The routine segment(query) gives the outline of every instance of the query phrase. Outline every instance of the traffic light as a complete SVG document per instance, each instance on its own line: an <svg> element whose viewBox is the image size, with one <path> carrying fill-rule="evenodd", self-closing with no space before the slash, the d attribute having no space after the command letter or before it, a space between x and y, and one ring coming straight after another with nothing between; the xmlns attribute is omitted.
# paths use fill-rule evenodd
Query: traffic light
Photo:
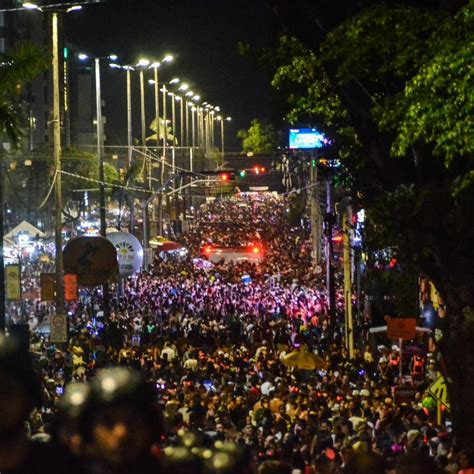
<svg viewBox="0 0 474 474"><path fill-rule="evenodd" d="M219 174L219 180L223 182L227 182L230 181L230 174L228 173L223 173Z"/></svg>
<svg viewBox="0 0 474 474"><path fill-rule="evenodd" d="M246 176L246 170L242 170L239 172L239 176L242 178Z"/></svg>
<svg viewBox="0 0 474 474"><path fill-rule="evenodd" d="M253 170L256 175L258 175L262 173L265 173L265 168L258 165L257 165L253 167Z"/></svg>

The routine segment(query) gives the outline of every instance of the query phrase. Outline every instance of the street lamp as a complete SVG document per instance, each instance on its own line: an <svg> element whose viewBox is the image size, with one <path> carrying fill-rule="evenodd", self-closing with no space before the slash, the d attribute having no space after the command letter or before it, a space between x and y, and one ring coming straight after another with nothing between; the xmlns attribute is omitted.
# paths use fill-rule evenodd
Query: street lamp
<svg viewBox="0 0 474 474"><path fill-rule="evenodd" d="M225 154L224 144L224 140L225 136L224 131L224 122L226 121L230 122L232 120L230 116L224 118L222 115L218 115L217 117L216 115L216 120L220 122L221 130L221 151L223 158Z"/></svg>
<svg viewBox="0 0 474 474"><path fill-rule="evenodd" d="M117 60L118 56L114 54L104 57L95 57L91 58L87 54L82 53L78 55L79 59L83 60L93 59L95 67L95 79L96 101L96 123L97 145L97 152L99 163L99 198L100 232L101 236L106 238L106 228L107 230L106 215L105 188L104 157L104 141L102 113L101 85L100 64L100 59L106 59ZM103 283L103 309L105 318L109 316L109 292L108 283Z"/></svg>
<svg viewBox="0 0 474 474"><path fill-rule="evenodd" d="M130 168L132 161L132 121L132 111L131 88L131 73L134 69L133 67L128 65L122 66L118 64L114 63L110 63L109 66L115 69L122 69L126 71L126 79L127 101L127 142L128 164ZM130 228L130 232L133 232L133 216L131 212L130 220L131 218Z"/></svg>
<svg viewBox="0 0 474 474"><path fill-rule="evenodd" d="M55 170L54 192L55 200L55 257L56 291L55 304L57 314L64 314L63 256L62 251L62 191L61 158L61 135L60 112L59 62L58 13L63 12L68 13L81 10L81 4L71 5L67 8L62 8L56 5L40 7L36 4L31 2L24 2L23 7L27 10L35 10L52 13L52 72L53 94L53 150Z"/></svg>

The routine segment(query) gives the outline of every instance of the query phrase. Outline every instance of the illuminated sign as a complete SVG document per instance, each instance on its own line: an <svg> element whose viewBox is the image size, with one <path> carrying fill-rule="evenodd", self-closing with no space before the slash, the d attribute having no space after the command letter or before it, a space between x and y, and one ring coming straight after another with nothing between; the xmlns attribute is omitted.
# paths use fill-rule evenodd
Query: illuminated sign
<svg viewBox="0 0 474 474"><path fill-rule="evenodd" d="M301 129L290 129L289 134L289 149L314 149L321 148L330 144L330 142L325 136L325 135L316 129L305 128Z"/></svg>

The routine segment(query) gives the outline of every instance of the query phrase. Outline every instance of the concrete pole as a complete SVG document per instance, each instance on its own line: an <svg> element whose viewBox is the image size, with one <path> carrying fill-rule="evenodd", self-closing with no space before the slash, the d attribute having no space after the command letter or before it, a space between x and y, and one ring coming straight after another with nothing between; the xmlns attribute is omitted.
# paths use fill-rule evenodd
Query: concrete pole
<svg viewBox="0 0 474 474"><path fill-rule="evenodd" d="M343 214L343 250L344 272L344 289L345 311L345 345L351 360L354 356L354 341L353 326L352 303L352 293L351 270L351 247L350 234L349 213L347 207Z"/></svg>
<svg viewBox="0 0 474 474"><path fill-rule="evenodd" d="M100 233L102 237L106 238L106 227L107 229L106 216L105 187L104 181L105 179L104 168L104 161L103 152L104 142L102 112L101 85L100 68L100 62L99 58L95 58L95 76L96 98L96 119L97 125L96 129L97 137L97 152L99 163L99 195L100 217ZM103 309L105 318L109 318L109 290L108 283L106 282L102 285L103 291Z"/></svg>
<svg viewBox="0 0 474 474"><path fill-rule="evenodd" d="M58 13L52 12L52 55L53 89L53 149L55 169L56 176L54 194L55 194L55 250L56 296L55 300L56 310L56 314L64 314L63 258L62 249L62 186L61 163L61 135L60 112L59 73L58 29Z"/></svg>
<svg viewBox="0 0 474 474"><path fill-rule="evenodd" d="M128 67L126 71L127 95L127 136L128 158L128 166L130 167L132 163L132 111L131 88L131 71Z"/></svg>

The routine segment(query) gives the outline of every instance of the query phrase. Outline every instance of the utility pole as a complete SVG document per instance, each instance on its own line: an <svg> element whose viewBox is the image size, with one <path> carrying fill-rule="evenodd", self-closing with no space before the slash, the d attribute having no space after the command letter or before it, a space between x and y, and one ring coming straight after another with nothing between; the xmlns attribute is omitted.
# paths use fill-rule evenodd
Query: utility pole
<svg viewBox="0 0 474 474"><path fill-rule="evenodd" d="M0 151L0 222L0 331L3 332L5 331L6 321L5 290L5 278L4 255L4 247L3 243L4 233L4 203L3 199L4 183L4 171L3 152L3 148Z"/></svg>
<svg viewBox="0 0 474 474"><path fill-rule="evenodd" d="M336 306L334 273L333 262L333 243L332 239L333 229L333 219L334 219L332 207L332 191L331 176L329 175L326 182L326 251L326 279L329 302L329 314L330 320L329 324L332 333L335 326Z"/></svg>
<svg viewBox="0 0 474 474"><path fill-rule="evenodd" d="M354 357L354 340L353 327L352 304L352 293L351 270L351 244L349 216L349 208L348 206L344 209L343 216L343 249L344 271L344 289L345 311L345 346L351 359Z"/></svg>
<svg viewBox="0 0 474 474"><path fill-rule="evenodd" d="M95 57L95 75L96 97L96 118L97 126L96 130L97 136L97 152L99 163L99 196L100 218L100 233L102 237L106 238L106 230L107 226L106 221L106 213L105 190L104 179L105 181L103 151L104 141L103 132L102 109L101 89L100 66L100 59ZM105 318L109 318L109 287L107 281L102 285L103 291L103 309Z"/></svg>
<svg viewBox="0 0 474 474"><path fill-rule="evenodd" d="M58 13L52 12L52 58L53 80L53 141L55 172L55 259L56 287L56 300L55 302L57 314L64 314L64 297L63 274L62 235L62 186L61 163L61 143L60 114L59 73L58 29Z"/></svg>
<svg viewBox="0 0 474 474"><path fill-rule="evenodd" d="M313 158L311 161L311 188L310 193L311 229L312 247L315 265L320 265L321 259L321 215L318 194L317 180L318 176L317 169L317 159Z"/></svg>

